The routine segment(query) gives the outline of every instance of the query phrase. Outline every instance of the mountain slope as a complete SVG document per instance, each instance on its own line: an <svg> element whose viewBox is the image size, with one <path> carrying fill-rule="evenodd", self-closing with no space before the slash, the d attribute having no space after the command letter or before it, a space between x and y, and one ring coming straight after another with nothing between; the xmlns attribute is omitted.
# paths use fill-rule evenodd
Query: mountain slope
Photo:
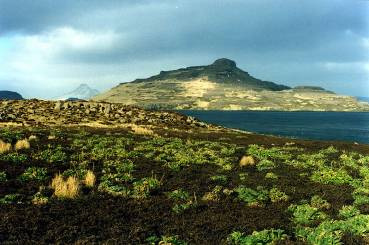
<svg viewBox="0 0 369 245"><path fill-rule="evenodd" d="M0 91L0 99L17 100L23 100L23 98L19 93L11 91Z"/></svg>
<svg viewBox="0 0 369 245"><path fill-rule="evenodd" d="M79 87L72 91L56 99L59 100L78 99L82 99L86 100L91 98L99 94L99 91L95 89L90 88L87 84L80 84Z"/></svg>
<svg viewBox="0 0 369 245"><path fill-rule="evenodd" d="M301 86L293 88L271 82L263 81L253 77L246 72L238 68L235 62L228 59L223 58L216 60L213 64L206 66L199 66L189 67L171 71L163 71L159 74L146 79L137 79L132 82L126 83L122 83L116 87L104 93L92 98L92 100L98 101L117 102L149 108L176 109L223 110L279 110L283 111L294 110L329 111L369 111L369 103L359 102L353 97L338 95L319 87L307 86Z"/></svg>

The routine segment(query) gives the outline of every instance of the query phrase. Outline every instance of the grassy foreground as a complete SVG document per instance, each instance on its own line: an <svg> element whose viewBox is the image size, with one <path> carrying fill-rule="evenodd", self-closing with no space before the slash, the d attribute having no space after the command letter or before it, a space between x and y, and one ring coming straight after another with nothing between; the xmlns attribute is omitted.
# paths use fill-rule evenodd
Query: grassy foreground
<svg viewBox="0 0 369 245"><path fill-rule="evenodd" d="M138 132L116 129L68 128L46 128L4 128L0 130L0 219L0 243L38 244L47 243L88 244L98 243L109 244L369 244L369 147L325 142L316 143L247 135L235 132L216 135L190 133Z"/></svg>

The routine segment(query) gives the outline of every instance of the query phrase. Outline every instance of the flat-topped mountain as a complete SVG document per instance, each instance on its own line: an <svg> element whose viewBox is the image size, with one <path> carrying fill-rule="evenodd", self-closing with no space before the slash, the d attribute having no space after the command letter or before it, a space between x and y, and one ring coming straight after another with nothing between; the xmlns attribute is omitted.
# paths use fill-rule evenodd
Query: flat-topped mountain
<svg viewBox="0 0 369 245"><path fill-rule="evenodd" d="M141 83L165 80L190 80L207 77L208 80L218 83L232 85L241 86L248 89L259 90L264 90L279 91L283 90L290 89L290 87L276 84L272 82L263 81L258 79L251 76L246 72L242 70L237 67L235 62L231 60L224 58L216 60L213 64L206 66L197 66L189 67L171 71L161 71L160 74L151 77L146 79L136 79L133 83Z"/></svg>
<svg viewBox="0 0 369 245"><path fill-rule="evenodd" d="M95 101L99 101L116 102L148 108L177 109L216 110L268 110L293 111L297 110L314 111L369 111L369 104L364 102L358 102L356 98L348 96L338 95L321 87L311 86L299 86L294 88L255 78L248 73L238 68L235 62L225 58L217 60L211 64L206 66L195 66L169 71L162 71L157 75L144 79L137 79L131 82L126 83L122 83L108 91L92 98Z"/></svg>
<svg viewBox="0 0 369 245"><path fill-rule="evenodd" d="M0 91L0 99L15 100L23 100L22 94L21 96L19 93L11 91L7 91L3 90L5 91Z"/></svg>

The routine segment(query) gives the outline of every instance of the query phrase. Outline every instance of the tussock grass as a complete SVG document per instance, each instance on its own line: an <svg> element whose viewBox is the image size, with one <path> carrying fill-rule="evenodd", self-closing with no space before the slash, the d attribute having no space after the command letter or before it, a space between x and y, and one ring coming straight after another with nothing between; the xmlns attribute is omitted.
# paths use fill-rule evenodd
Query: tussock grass
<svg viewBox="0 0 369 245"><path fill-rule="evenodd" d="M255 165L255 161L253 157L251 156L243 156L240 161L239 163L240 167L254 166Z"/></svg>
<svg viewBox="0 0 369 245"><path fill-rule="evenodd" d="M4 141L0 140L0 154L6 153L10 151L11 149L11 144L9 143L5 143Z"/></svg>
<svg viewBox="0 0 369 245"><path fill-rule="evenodd" d="M15 150L29 149L30 148L30 144L28 140L26 139L22 139L24 140L18 140L15 145Z"/></svg>
<svg viewBox="0 0 369 245"><path fill-rule="evenodd" d="M79 193L80 185L79 181L76 177L72 176L68 177L69 178L65 181L63 177L59 174L54 177L52 181L51 186L54 190L54 194L59 198L64 198L73 199L77 197Z"/></svg>
<svg viewBox="0 0 369 245"><path fill-rule="evenodd" d="M133 124L132 126L131 124L131 127L133 131L135 134L144 135L154 135L154 131L150 129L143 127Z"/></svg>
<svg viewBox="0 0 369 245"><path fill-rule="evenodd" d="M37 136L33 135L31 135L28 140L31 141L36 141L38 139Z"/></svg>
<svg viewBox="0 0 369 245"><path fill-rule="evenodd" d="M85 177L84 182L87 187L93 187L95 185L96 179L95 174L90 170L88 170Z"/></svg>

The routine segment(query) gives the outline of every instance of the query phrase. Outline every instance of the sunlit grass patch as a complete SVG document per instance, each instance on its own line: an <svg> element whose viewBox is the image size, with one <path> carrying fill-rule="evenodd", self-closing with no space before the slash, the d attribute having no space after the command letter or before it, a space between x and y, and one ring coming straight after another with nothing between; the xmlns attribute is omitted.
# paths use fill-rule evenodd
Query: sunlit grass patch
<svg viewBox="0 0 369 245"><path fill-rule="evenodd" d="M37 141L38 139L39 138L35 135L30 135L32 136L29 136L28 140L31 141Z"/></svg>
<svg viewBox="0 0 369 245"><path fill-rule="evenodd" d="M68 180L64 180L63 176L59 174L52 179L51 187L54 189L54 195L59 198L63 198L72 199L76 198L79 194L80 186L79 180L75 177L71 176L66 179Z"/></svg>
<svg viewBox="0 0 369 245"><path fill-rule="evenodd" d="M131 126L132 131L136 134L143 135L148 135L150 136L155 135L153 130L146 127L141 126L133 124Z"/></svg>
<svg viewBox="0 0 369 245"><path fill-rule="evenodd" d="M4 154L5 153L10 152L12 147L10 143L5 143L4 141L0 140L0 154Z"/></svg>
<svg viewBox="0 0 369 245"><path fill-rule="evenodd" d="M26 139L21 139L23 140L18 140L15 145L15 150L29 149L30 148L30 144L28 140Z"/></svg>
<svg viewBox="0 0 369 245"><path fill-rule="evenodd" d="M96 177L94 173L90 170L88 170L85 176L84 180L84 184L88 187L92 187L94 186L96 181Z"/></svg>
<svg viewBox="0 0 369 245"><path fill-rule="evenodd" d="M254 166L255 165L255 161L253 157L251 156L243 156L240 161L239 163L240 167Z"/></svg>

